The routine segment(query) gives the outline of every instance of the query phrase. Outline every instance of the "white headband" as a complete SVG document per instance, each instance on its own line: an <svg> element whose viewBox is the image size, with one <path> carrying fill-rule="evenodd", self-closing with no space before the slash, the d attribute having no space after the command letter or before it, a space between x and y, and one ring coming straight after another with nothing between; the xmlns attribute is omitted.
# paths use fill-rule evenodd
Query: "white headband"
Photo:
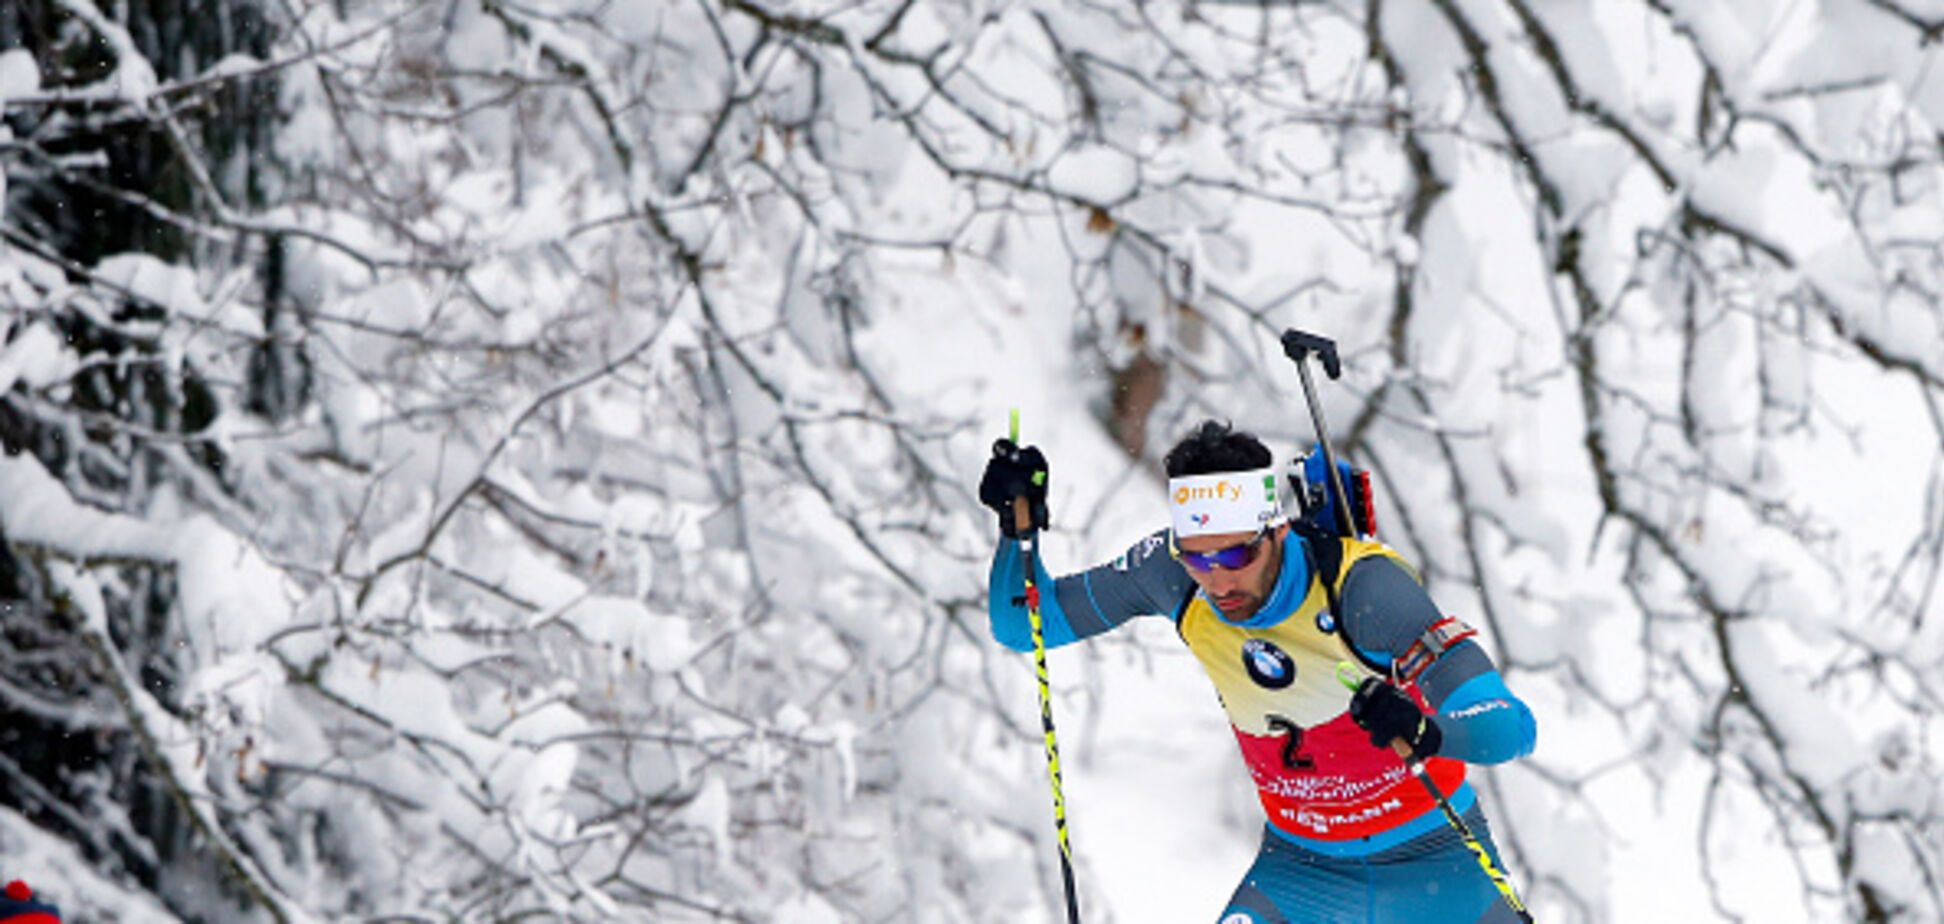
<svg viewBox="0 0 1944 924"><path fill-rule="evenodd" d="M1231 533L1253 532L1280 521L1283 513L1277 497L1275 468L1267 467L1248 471L1188 476L1170 479L1168 485L1173 528L1176 537Z"/></svg>

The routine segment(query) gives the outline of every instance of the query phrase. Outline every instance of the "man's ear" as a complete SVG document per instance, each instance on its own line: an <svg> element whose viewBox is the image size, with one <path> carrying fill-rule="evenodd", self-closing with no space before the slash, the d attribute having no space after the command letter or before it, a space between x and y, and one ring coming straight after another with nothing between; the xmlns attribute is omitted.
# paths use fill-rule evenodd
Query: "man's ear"
<svg viewBox="0 0 1944 924"><path fill-rule="evenodd" d="M1277 525L1272 532L1279 542L1285 540L1290 530L1290 525L1286 522Z"/></svg>

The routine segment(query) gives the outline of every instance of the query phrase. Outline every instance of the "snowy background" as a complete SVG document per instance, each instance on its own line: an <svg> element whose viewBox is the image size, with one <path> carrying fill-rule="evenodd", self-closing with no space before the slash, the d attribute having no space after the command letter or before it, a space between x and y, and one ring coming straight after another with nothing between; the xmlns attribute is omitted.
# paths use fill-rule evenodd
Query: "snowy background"
<svg viewBox="0 0 1944 924"><path fill-rule="evenodd" d="M0 4L0 613L0 876L26 878L80 921L1053 921L1060 898L1029 662L989 641L982 598L994 527L970 490L1012 406L1052 460L1053 570L1104 561L1162 521L1157 458L1195 420L1230 417L1290 455L1312 437L1278 333L1295 325L1338 338L1347 370L1322 393L1341 451L1376 474L1382 535L1421 568L1442 607L1473 622L1541 723L1536 755L1477 777L1513 874L1543 922L1944 920L1944 605L1944 313L1944 4L1927 0L1384 0L1292 3L1084 0L30 0ZM1090 922L1211 921L1253 854L1261 818L1211 690L1159 619L1052 657L1083 908Z"/></svg>

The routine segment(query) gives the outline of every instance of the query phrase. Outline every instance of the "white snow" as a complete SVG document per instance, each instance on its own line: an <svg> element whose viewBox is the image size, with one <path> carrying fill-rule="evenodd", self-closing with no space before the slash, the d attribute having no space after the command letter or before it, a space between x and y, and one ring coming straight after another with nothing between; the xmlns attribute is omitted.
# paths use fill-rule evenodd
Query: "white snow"
<svg viewBox="0 0 1944 924"><path fill-rule="evenodd" d="M76 503L33 456L0 458L0 524L10 539L76 559L125 557L170 564L178 581L184 627L200 661L208 665L229 654L246 651L286 624L294 600L286 579L247 544L202 515L175 523L147 521L93 510Z"/></svg>
<svg viewBox="0 0 1944 924"><path fill-rule="evenodd" d="M45 388L66 380L78 363L78 359L57 334L44 323L30 323L0 349L0 394L11 390L17 382L34 389Z"/></svg>
<svg viewBox="0 0 1944 924"><path fill-rule="evenodd" d="M1133 190L1138 179L1139 165L1125 152L1106 146L1091 146L1061 154L1051 162L1047 176L1049 186L1058 193L1103 206L1116 204Z"/></svg>
<svg viewBox="0 0 1944 924"><path fill-rule="evenodd" d="M1933 144L1944 108L1944 51L1879 4L1532 2L1582 96L1568 99L1511 6L1457 0L1501 92L1495 111L1444 6L1390 2L1371 30L1355 5L793 2L740 5L552 2L425 9L388 1L306 6L268 53L188 63L203 78L276 68L278 125L261 161L269 204L232 200L244 244L197 236L185 254L94 253L68 266L0 245L0 396L33 426L0 462L0 535L109 648L100 674L132 692L90 723L151 730L156 772L185 787L200 818L294 916L465 919L1056 922L1061 899L1030 661L990 643L983 605L993 526L972 490L1011 408L1054 463L1045 564L1058 573L1109 560L1163 521L1158 457L1196 419L1231 418L1286 456L1312 439L1299 387L1274 338L1290 325L1335 335L1347 369L1320 397L1357 463L1377 469L1384 537L1421 568L1440 607L1478 626L1541 722L1534 756L1472 777L1542 921L1842 920L1865 883L1921 921L1940 911L1935 676L1944 634L1937 584L1943 189ZM1089 921L1212 920L1254 856L1262 820L1214 695L1162 619L1050 656L1073 841ZM44 181L6 148L55 92L108 119L155 119L176 102L134 40L136 11L62 0L61 27L107 55L95 82L69 86L27 51L0 52L8 232L40 240L20 208ZM84 919L166 920L183 893L94 872L60 832L0 807L0 855ZM1114 374L1139 357L1168 369L1138 460L1109 434ZM259 414L251 400L272 357L290 358L290 414ZM66 324L112 329L136 345L82 354ZM191 391L217 405L206 429L168 434ZM63 163L105 178L118 153L81 145ZM273 293L259 248L280 227L285 277ZM103 836L147 822L103 793ZM1574 105L1616 118L1673 177L1665 183L1633 144ZM86 126L67 115L33 125L53 145ZM173 596L154 612L137 604L151 570ZM167 110L197 146L203 107ZM1853 840L1831 845L1805 797ZM223 185L245 176L242 159L208 166Z"/></svg>
<svg viewBox="0 0 1944 924"><path fill-rule="evenodd" d="M99 94L111 99L119 99L139 106L144 105L159 83L152 65L141 53L128 31L102 13L91 0L60 0L60 5L90 28L115 54L115 68L111 74L89 90L89 94Z"/></svg>
<svg viewBox="0 0 1944 924"><path fill-rule="evenodd" d="M166 924L180 920L144 891L96 871L96 865L64 838L37 826L11 807L0 806L0 856L5 857L5 866L0 872L8 881L25 881L41 899L58 905L66 921L143 922Z"/></svg>
<svg viewBox="0 0 1944 924"><path fill-rule="evenodd" d="M9 97L24 97L36 93L40 87L39 65L32 53L24 49L16 48L0 52L0 106L5 106Z"/></svg>

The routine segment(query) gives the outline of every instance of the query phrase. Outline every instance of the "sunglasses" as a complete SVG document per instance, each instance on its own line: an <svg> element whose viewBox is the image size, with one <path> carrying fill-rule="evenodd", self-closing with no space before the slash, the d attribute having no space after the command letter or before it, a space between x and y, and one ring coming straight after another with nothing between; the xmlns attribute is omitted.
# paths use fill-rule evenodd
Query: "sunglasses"
<svg viewBox="0 0 1944 924"><path fill-rule="evenodd" d="M1237 570L1247 567L1254 562L1259 555L1261 547L1268 534L1266 527L1247 542L1207 552L1185 552L1175 545L1171 535L1170 550L1175 558L1194 571L1206 573L1218 565L1227 570Z"/></svg>

